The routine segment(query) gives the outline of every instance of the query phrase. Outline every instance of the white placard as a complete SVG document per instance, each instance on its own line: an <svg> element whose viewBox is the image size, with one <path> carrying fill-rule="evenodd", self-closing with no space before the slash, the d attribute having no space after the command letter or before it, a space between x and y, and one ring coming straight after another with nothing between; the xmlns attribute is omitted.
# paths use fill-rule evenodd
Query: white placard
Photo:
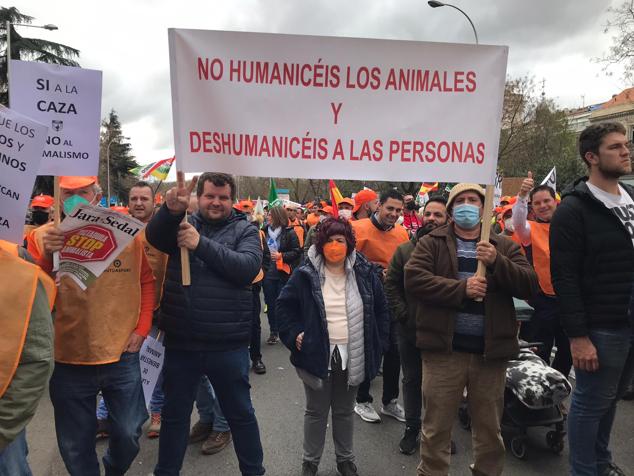
<svg viewBox="0 0 634 476"><path fill-rule="evenodd" d="M77 205L70 214L66 215L59 228L65 233L65 243L59 254L60 258L58 276L68 275L84 290L98 278L124 249L144 228L145 224L131 216L122 214L114 210L90 205Z"/></svg>
<svg viewBox="0 0 634 476"><path fill-rule="evenodd" d="M146 406L148 408L153 393L163 366L165 349L160 338L159 340L151 336L156 332L150 332L141 347L139 355L143 390Z"/></svg>
<svg viewBox="0 0 634 476"><path fill-rule="evenodd" d="M175 149L180 169L187 172L214 171L253 176L411 181L423 179L432 181L493 183L496 170L508 47L233 32L169 29L169 41Z"/></svg>
<svg viewBox="0 0 634 476"><path fill-rule="evenodd" d="M50 128L43 155L39 175L97 175L99 162L99 139L101 116L102 71L34 62L11 60L9 94L11 108L40 122Z"/></svg>
<svg viewBox="0 0 634 476"><path fill-rule="evenodd" d="M47 133L47 127L28 118L10 109L0 106L0 239L23 245L25 219L33 188L40 164Z"/></svg>

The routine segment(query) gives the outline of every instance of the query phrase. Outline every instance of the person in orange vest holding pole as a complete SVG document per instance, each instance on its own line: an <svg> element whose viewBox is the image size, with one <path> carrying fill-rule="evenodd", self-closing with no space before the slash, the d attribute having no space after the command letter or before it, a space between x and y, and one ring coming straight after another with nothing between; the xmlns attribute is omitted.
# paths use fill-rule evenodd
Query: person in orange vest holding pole
<svg viewBox="0 0 634 476"><path fill-rule="evenodd" d="M529 326L522 329L522 338L543 342L545 346L538 350L538 355L549 364L553 343L557 346L557 354L551 366L568 377L572 366L572 358L569 341L560 323L557 298L553 289L550 270L550 223L557 207L556 193L550 186L542 185L535 187L531 171L523 182L512 212L512 221L515 234L526 251L527 257L535 269L539 280L540 292L531 302L535 312ZM529 200L535 215L535 220L527 220Z"/></svg>
<svg viewBox="0 0 634 476"><path fill-rule="evenodd" d="M58 445L67 470L71 475L98 476L100 472L95 446L96 425L95 404L97 394L101 391L110 413L110 442L102 462L107 474L125 474L140 450L138 441L142 426L148 417L143 394L139 362L139 350L151 326L155 297L153 271L144 252L142 235L138 234L109 267L84 291L68 275L60 278L56 302L55 331L55 367L50 383L50 396L53 404ZM78 204L98 204L102 195L95 176L62 176L60 180L61 197L65 214L70 213ZM65 241L64 233L51 223L37 229L35 233L35 250L40 265L49 273L52 269L52 255L63 248Z"/></svg>
<svg viewBox="0 0 634 476"><path fill-rule="evenodd" d="M32 475L27 460L28 451L25 433L26 427L34 415L45 389L53 367L53 327L51 311L55 297L55 285L52 279L34 264L27 262L30 258L24 249L0 239L0 266L2 270L0 292L2 332L0 332L0 475Z"/></svg>

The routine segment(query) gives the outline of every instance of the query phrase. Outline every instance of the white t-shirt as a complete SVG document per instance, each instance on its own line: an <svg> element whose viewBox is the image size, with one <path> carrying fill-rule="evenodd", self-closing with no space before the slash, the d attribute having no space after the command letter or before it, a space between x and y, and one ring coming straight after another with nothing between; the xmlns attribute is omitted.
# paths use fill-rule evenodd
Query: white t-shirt
<svg viewBox="0 0 634 476"><path fill-rule="evenodd" d="M634 246L634 201L621 185L619 185L619 195L614 195L603 190L588 182L586 182L587 185L592 194L599 200L619 218L627 230L631 237Z"/></svg>

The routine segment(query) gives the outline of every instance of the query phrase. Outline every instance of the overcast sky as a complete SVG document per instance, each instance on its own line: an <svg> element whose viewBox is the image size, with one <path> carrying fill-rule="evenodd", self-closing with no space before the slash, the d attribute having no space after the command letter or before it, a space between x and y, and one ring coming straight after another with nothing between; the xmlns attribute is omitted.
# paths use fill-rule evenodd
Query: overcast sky
<svg viewBox="0 0 634 476"><path fill-rule="evenodd" d="M167 29L171 27L428 41L472 43L473 34L468 22L458 11L450 8L431 9L424 0L227 0L219 1L113 0L103 1L61 0L55 1L28 0L6 3L35 18L34 24L54 23L59 31L50 32L31 28L17 27L23 36L39 37L69 45L81 50L80 63L82 67L103 70L102 117L112 108L117 111L123 124L124 134L130 138L137 161L142 164L173 156L173 149ZM577 107L604 101L629 86L621 81L618 68L610 78L592 59L602 55L611 44L611 34L604 34L608 6L621 4L623 0L455 0L454 4L467 11L476 26L481 43L510 46L508 72L510 78L531 74L539 84L545 78L545 94L563 107Z"/></svg>

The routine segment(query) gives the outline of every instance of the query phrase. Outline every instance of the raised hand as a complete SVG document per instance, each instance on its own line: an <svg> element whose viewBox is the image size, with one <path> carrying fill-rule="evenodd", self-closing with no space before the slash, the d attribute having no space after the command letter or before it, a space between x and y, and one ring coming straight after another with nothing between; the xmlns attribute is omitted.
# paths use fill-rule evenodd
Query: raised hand
<svg viewBox="0 0 634 476"><path fill-rule="evenodd" d="M530 192L534 187L534 182L532 174L531 170L530 172L529 170L527 178L523 180L519 193L520 198L526 198Z"/></svg>
<svg viewBox="0 0 634 476"><path fill-rule="evenodd" d="M194 176L187 186L185 183L184 174L182 171L177 171L177 186L170 189L166 194L166 206L173 215L180 215L186 212L189 205L191 195L196 186L198 180L198 176Z"/></svg>

